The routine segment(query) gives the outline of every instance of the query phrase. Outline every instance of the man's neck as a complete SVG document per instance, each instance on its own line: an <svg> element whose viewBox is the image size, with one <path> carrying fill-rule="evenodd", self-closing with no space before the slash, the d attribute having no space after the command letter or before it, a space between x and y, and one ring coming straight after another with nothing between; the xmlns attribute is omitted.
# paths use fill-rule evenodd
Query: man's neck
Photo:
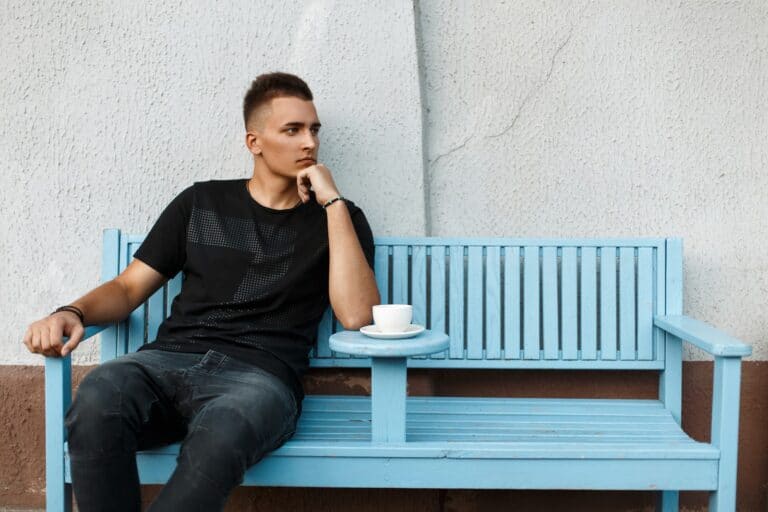
<svg viewBox="0 0 768 512"><path fill-rule="evenodd" d="M265 207L278 210L285 209L290 209L296 206L300 202L300 198L298 194L296 182L274 174L267 169L257 165L254 165L253 175L247 184L249 193L254 200Z"/></svg>

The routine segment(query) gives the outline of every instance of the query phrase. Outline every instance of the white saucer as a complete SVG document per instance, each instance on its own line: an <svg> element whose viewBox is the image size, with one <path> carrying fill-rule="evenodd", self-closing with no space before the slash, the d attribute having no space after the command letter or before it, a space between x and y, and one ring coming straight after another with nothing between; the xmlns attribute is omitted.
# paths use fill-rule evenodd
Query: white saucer
<svg viewBox="0 0 768 512"><path fill-rule="evenodd" d="M361 328L360 332L365 335L373 338L384 339L399 339L410 338L422 333L425 329L425 327L417 324L410 324L404 331L400 332L383 333L374 325L369 325Z"/></svg>

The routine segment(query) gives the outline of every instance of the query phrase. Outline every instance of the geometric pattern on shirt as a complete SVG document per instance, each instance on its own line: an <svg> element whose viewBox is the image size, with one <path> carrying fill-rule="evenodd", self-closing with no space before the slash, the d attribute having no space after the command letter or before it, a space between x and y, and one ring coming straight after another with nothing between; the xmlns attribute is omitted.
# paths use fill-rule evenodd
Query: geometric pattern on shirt
<svg viewBox="0 0 768 512"><path fill-rule="evenodd" d="M253 314L248 315L250 319L261 327L288 327L293 325L298 320L292 316L296 309L296 305L288 303L278 310L262 312L257 315ZM222 321L226 321L241 315L244 311L236 306L223 305L207 315L199 324L209 327L217 327L221 325Z"/></svg>
<svg viewBox="0 0 768 512"><path fill-rule="evenodd" d="M251 300L258 300L272 291L274 284L285 276L293 258L297 231L293 228L269 224L257 223L252 219L246 219L223 216L216 212L199 208L193 207L187 235L190 242L208 246L236 249L250 254L249 267L231 300L233 304Z"/></svg>

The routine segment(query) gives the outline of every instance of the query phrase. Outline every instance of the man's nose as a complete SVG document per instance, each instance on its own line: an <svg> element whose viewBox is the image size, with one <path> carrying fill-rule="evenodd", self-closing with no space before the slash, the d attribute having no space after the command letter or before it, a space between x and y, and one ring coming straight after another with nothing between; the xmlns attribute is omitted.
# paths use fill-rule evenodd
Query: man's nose
<svg viewBox="0 0 768 512"><path fill-rule="evenodd" d="M314 149L317 145L317 140L315 136L315 135L310 132L307 132L303 138L302 142L303 147L307 149Z"/></svg>

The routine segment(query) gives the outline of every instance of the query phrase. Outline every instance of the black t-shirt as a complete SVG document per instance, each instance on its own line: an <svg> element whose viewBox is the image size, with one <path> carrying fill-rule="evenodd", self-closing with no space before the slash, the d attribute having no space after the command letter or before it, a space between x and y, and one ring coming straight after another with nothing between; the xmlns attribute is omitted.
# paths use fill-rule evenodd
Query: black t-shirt
<svg viewBox="0 0 768 512"><path fill-rule="evenodd" d="M313 199L290 209L276 210L265 207L253 200L247 189L247 179L198 182L179 194L165 209L136 253L136 257L169 278L183 271L182 291L173 301L170 316L160 325L156 340L141 348L198 353L212 349L258 366L276 375L295 392L299 405L304 395L300 378L309 366L308 354L314 343L319 322L329 303L328 289L329 251L326 211ZM350 201L345 201L367 262L373 268L374 248L371 230L363 212Z"/></svg>

